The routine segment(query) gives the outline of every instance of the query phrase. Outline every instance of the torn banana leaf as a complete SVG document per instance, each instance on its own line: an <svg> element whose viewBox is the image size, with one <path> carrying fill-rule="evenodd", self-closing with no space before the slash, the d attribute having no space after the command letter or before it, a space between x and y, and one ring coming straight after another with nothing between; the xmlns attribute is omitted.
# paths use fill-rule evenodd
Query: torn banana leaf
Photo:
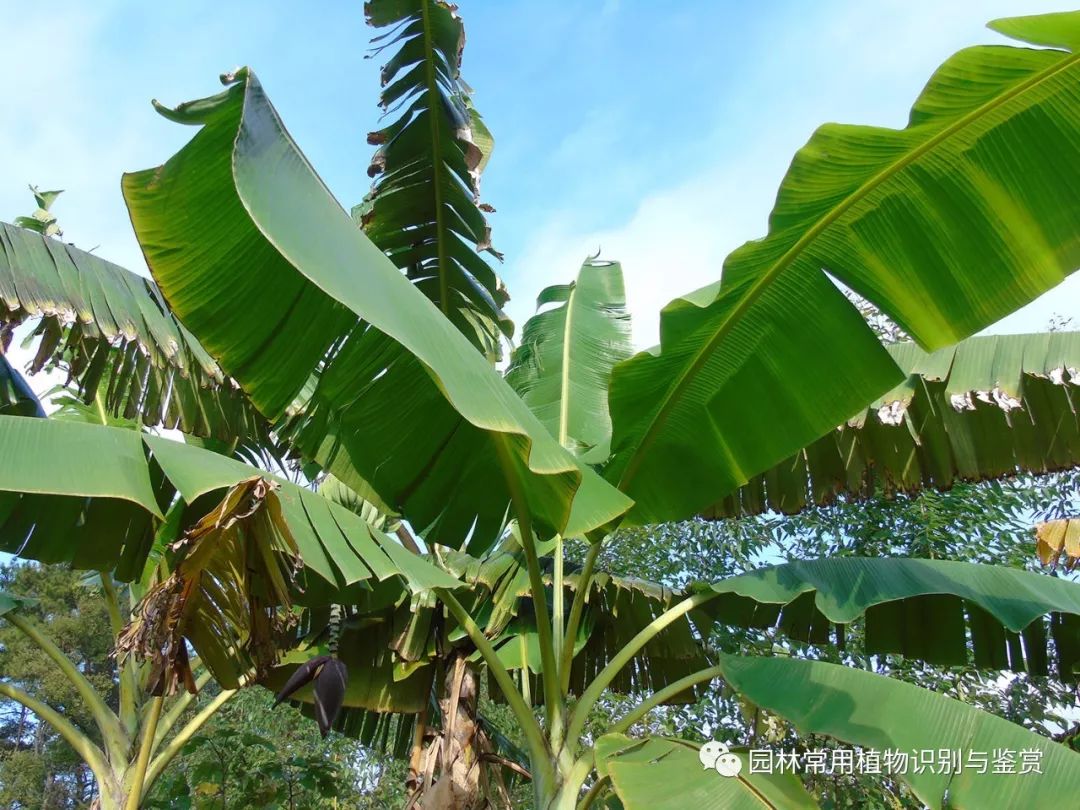
<svg viewBox="0 0 1080 810"><path fill-rule="evenodd" d="M200 127L193 139L162 167L124 176L123 189L134 226L154 277L170 307L269 420L286 423L282 431L302 452L356 491L369 485L391 509L403 514L433 543L484 550L499 536L513 492L541 529L576 536L611 523L630 507L626 498L563 450L473 346L363 233L338 204L295 145L254 75L247 68L225 79L230 86L220 95L161 111L174 120ZM289 411L303 391L303 407Z"/></svg>

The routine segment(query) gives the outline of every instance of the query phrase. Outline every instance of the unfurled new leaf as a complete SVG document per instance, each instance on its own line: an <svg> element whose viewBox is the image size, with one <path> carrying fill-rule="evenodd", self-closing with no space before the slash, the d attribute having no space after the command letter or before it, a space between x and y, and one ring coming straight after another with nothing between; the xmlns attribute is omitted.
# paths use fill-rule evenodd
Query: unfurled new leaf
<svg viewBox="0 0 1080 810"><path fill-rule="evenodd" d="M547 306L525 324L520 346L514 351L506 379L560 443L590 463L597 464L606 460L610 452L611 424L608 408L608 391L613 366L631 355L630 316L626 309L621 266L615 262L589 260L584 263L574 284L549 287L541 292L537 301L538 310Z"/></svg>

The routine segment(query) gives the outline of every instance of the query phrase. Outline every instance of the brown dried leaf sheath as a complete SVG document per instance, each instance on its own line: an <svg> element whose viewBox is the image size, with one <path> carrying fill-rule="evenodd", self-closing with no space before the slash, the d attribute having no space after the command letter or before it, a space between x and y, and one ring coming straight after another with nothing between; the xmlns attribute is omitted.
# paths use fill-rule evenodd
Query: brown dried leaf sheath
<svg viewBox="0 0 1080 810"><path fill-rule="evenodd" d="M238 483L228 491L222 501L169 547L175 556L172 572L149 590L137 608L135 617L118 639L117 654L151 661L151 692L173 694L181 682L192 692L195 687L185 645L189 642L215 678L224 688L236 688L247 672L259 678L277 661L280 640L292 621L290 592L300 561L297 546L283 518L273 483L258 476Z"/></svg>
<svg viewBox="0 0 1080 810"><path fill-rule="evenodd" d="M1071 571L1080 559L1080 519L1060 519L1040 523L1035 528L1038 556L1043 564L1057 566L1063 556L1066 569Z"/></svg>

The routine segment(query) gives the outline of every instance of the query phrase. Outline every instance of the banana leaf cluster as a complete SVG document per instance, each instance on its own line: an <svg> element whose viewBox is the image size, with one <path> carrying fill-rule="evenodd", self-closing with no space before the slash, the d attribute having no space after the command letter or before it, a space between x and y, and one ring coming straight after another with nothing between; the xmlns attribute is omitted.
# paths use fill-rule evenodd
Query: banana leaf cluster
<svg viewBox="0 0 1080 810"><path fill-rule="evenodd" d="M673 300L661 313L659 346L634 353L620 264L588 258L572 282L544 289L503 374L493 363L510 334L504 287L481 253L494 254L478 184L493 145L460 74L464 32L454 6L433 0L373 0L365 6L384 65L382 105L396 118L372 135L374 189L351 214L338 203L294 141L253 70L225 74L221 93L157 111L195 129L191 140L162 165L123 176L122 190L152 282L41 233L0 224L0 312L5 346L17 327L34 320L32 372L60 368L82 401L99 406L102 424L41 417L16 370L0 365L0 551L140 578L148 563L156 573L122 648L155 660L163 692L190 683L184 660L190 644L224 685L251 674L315 715L324 734L332 726L411 757L411 784L432 786L431 739L498 741L456 691L482 669L519 723L538 806L567 806L611 788L623 807L662 807L716 787L735 805L807 806L811 797L791 779L705 781L692 743L623 735L656 704L693 700L715 678L804 730L871 747L914 747L932 729L935 746L1033 748L1054 768L1039 779L950 782L914 775L908 785L924 803L1066 804L1080 778L1080 762L1061 745L928 691L813 659L806 647L845 643L846 628L860 621L863 652L1075 680L1080 662L1080 586L1057 576L935 560L867 559L789 563L679 591L595 571L599 550L618 527L801 508L845 496L885 495L1077 465L1080 431L1072 396L1080 363L1078 334L969 337L1058 283L1080 265L1080 12L1001 20L992 27L1018 42L961 50L934 73L902 129L831 124L820 128L790 164L764 236L733 251L713 284ZM779 639L772 657L719 655L708 646L715 625L763 631ZM581 745L588 713L609 689L644 699L591 748ZM840 287L862 295L915 341L885 347ZM1076 557L1069 523L1041 530L1043 558ZM153 435L157 428L180 428L186 444ZM439 779L455 779L449 756Z"/></svg>

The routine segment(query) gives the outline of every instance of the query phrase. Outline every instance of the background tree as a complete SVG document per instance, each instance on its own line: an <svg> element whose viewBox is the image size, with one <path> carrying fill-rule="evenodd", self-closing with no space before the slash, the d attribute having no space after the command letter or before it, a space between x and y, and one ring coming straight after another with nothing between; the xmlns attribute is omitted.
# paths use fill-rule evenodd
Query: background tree
<svg viewBox="0 0 1080 810"><path fill-rule="evenodd" d="M187 691L168 701L155 692L152 672L129 658L118 664L114 653L130 607L129 588L118 588L107 575L90 580L63 567L9 563L0 570L1 582L3 680L0 689L8 721L4 728L12 735L0 780L13 806L23 806L30 781L22 772L28 748L41 760L36 768L44 782L36 787L50 807L76 807L92 798L103 809L138 806L139 798L174 758L185 743L236 691L227 689L208 699ZM210 679L196 664L197 685L205 685Z"/></svg>
<svg viewBox="0 0 1080 810"><path fill-rule="evenodd" d="M323 808L365 808L400 807L404 801L404 763L384 759L345 736L335 734L323 740L315 726L296 709L288 705L271 710L272 695L264 690L245 689L194 736L148 796L147 807L169 810L176 808L226 808L238 810L249 808L276 807L300 810Z"/></svg>
<svg viewBox="0 0 1080 810"><path fill-rule="evenodd" d="M85 575L62 567L10 563L0 567L0 592L32 597L35 601L22 604L19 611L37 626L47 626L52 639L103 698L115 707L118 695L113 664L110 659L112 636L104 598L82 582ZM93 772L55 728L44 722L28 707L5 696L0 701L0 732L3 736L3 756L0 760L0 806L7 808L26 807L67 808L86 806L97 792ZM100 746L102 738L76 687L41 648L16 627L0 619L0 668L5 682L59 710L75 726Z"/></svg>

